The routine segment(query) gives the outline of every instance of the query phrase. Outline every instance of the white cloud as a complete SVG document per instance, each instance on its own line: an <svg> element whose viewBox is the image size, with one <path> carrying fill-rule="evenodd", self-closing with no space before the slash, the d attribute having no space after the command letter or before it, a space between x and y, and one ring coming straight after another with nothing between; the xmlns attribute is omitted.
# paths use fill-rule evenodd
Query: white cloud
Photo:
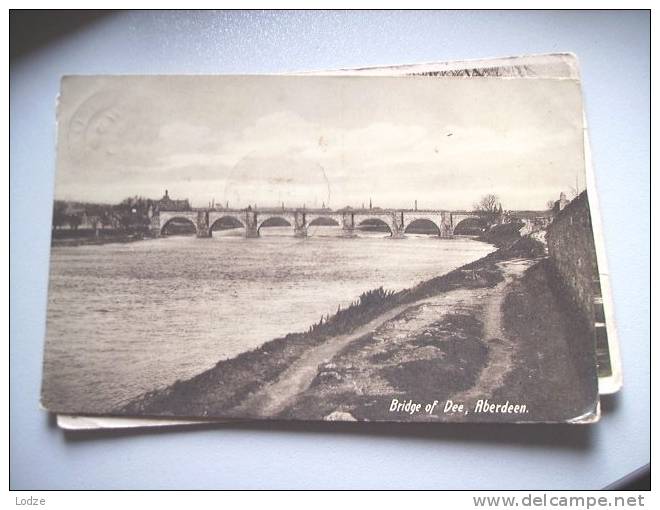
<svg viewBox="0 0 660 510"><path fill-rule="evenodd" d="M576 173L583 172L579 99L571 89L555 91L548 83L538 88L521 84L520 98L512 101L506 88L493 90L470 81L471 95L456 96L456 83L436 82L437 90L429 90L427 81L422 88L401 89L401 81L397 82L397 94L369 94L363 89L320 98L329 104L314 104L314 90L300 86L300 101L287 88L286 101L282 100L282 90L263 89L258 98L243 98L244 103L216 105L212 87L187 92L199 96L197 101L179 99L188 109L174 109L177 99L167 87L158 94L158 82L154 78L151 104L124 112L121 125L109 121L83 159L62 159L58 179L58 193L62 196L79 194L110 199L137 193L151 194L166 187L203 205L211 199L266 204L329 201L331 206L358 205L372 197L384 206L409 206L415 199L438 207L467 208L485 192L496 190L507 208L542 208L547 200L574 183Z"/></svg>

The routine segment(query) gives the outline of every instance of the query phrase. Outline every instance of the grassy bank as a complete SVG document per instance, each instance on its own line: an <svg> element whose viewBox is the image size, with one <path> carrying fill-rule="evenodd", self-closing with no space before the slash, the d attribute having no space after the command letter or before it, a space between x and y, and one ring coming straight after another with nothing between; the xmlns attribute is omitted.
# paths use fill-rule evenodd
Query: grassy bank
<svg viewBox="0 0 660 510"><path fill-rule="evenodd" d="M562 416L567 419L595 411L593 406L598 394L594 344L595 340L565 296L562 289L556 284L557 279L549 259L545 259L527 271L522 279L513 282L505 300L503 310L506 334L519 346L514 358L514 368L507 376L502 387L494 394L493 399L519 401L526 400L533 403L534 418L538 420L556 419Z"/></svg>
<svg viewBox="0 0 660 510"><path fill-rule="evenodd" d="M441 411L432 416L424 414L391 413L389 407L393 399L430 403L437 399L441 406L448 399L460 399L459 394L473 388L489 362L491 349L513 347L511 360L501 384L492 391L476 392L476 397L500 403L507 401L526 404L530 409L523 419L527 421L561 421L596 412L597 390L593 339L552 283L554 277L547 259L541 259L527 270L522 277L506 284L507 294L502 308L505 342L499 338L486 338L483 321L484 311L478 299L458 306L459 310L444 314L421 328L406 328L421 314L414 306L397 318L390 333L385 327L364 336L322 365L312 383L280 417L303 419L409 420L414 421L465 421L464 415L444 415ZM494 416L486 414L470 414L468 421L493 421ZM497 416L497 420L519 420L520 415Z"/></svg>
<svg viewBox="0 0 660 510"><path fill-rule="evenodd" d="M478 236L478 240L492 244L500 248L505 248L509 247L515 243L520 239L519 231L523 224L516 222L508 223L493 226L485 232Z"/></svg>

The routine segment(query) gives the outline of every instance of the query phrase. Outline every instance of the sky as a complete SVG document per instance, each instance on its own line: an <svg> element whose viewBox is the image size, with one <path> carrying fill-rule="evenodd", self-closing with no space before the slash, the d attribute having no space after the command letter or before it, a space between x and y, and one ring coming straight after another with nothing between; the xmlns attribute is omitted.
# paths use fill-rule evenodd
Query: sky
<svg viewBox="0 0 660 510"><path fill-rule="evenodd" d="M470 209L484 194L495 193L505 209L544 209L547 202L585 182L580 84L573 80L469 78L318 76L72 76L63 78L58 106L58 135L56 199L112 203L133 195L160 198L166 188L173 199L189 199L194 207L206 207L211 201L232 207L260 206L357 207L367 203L386 208L418 208L441 209Z"/></svg>

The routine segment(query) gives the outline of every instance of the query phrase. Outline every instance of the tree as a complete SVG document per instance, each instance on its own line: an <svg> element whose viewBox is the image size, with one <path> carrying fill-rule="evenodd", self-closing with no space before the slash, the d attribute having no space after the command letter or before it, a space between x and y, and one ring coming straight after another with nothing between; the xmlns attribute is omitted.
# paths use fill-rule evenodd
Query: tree
<svg viewBox="0 0 660 510"><path fill-rule="evenodd" d="M56 200L53 205L52 228L54 229L61 228L67 221L65 212L67 207L66 203L62 201Z"/></svg>
<svg viewBox="0 0 660 510"><path fill-rule="evenodd" d="M80 215L76 214L72 214L67 217L67 221L69 225L72 230L77 230L80 225L82 221L82 219Z"/></svg>
<svg viewBox="0 0 660 510"><path fill-rule="evenodd" d="M113 207L113 215L124 230L133 231L143 231L149 227L150 221L148 214L149 208L153 202L149 199L143 197L136 196L129 197L121 201L118 205Z"/></svg>
<svg viewBox="0 0 660 510"><path fill-rule="evenodd" d="M487 213L497 213L501 206L498 195L492 194L487 194L482 197L478 203L474 204L474 210Z"/></svg>
<svg viewBox="0 0 660 510"><path fill-rule="evenodd" d="M88 221L94 231L94 236L98 238L99 236L99 228L102 224L100 216L94 215L88 215Z"/></svg>
<svg viewBox="0 0 660 510"><path fill-rule="evenodd" d="M113 226L112 219L112 214L110 210L103 210L100 215L99 218L101 225L102 228L108 227L112 227Z"/></svg>

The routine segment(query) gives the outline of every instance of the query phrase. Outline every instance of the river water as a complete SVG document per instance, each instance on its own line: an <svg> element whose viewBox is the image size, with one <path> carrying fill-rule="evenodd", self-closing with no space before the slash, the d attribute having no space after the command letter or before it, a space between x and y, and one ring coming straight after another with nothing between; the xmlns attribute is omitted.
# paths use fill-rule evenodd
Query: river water
<svg viewBox="0 0 660 510"><path fill-rule="evenodd" d="M357 239L341 238L337 227L317 227L306 240L293 238L290 228L264 228L260 239L244 239L235 231L215 232L213 238L171 237L134 243L52 248L46 348L44 363L44 404L61 412L107 412L147 391L169 385L179 379L187 379L215 365L221 359L230 358L290 332L303 331L326 314L331 314L355 300L364 291L382 286L387 289L400 290L473 261L494 250L493 246L470 239L440 239L434 236L409 235L404 239L391 239L378 232L360 232Z"/></svg>

